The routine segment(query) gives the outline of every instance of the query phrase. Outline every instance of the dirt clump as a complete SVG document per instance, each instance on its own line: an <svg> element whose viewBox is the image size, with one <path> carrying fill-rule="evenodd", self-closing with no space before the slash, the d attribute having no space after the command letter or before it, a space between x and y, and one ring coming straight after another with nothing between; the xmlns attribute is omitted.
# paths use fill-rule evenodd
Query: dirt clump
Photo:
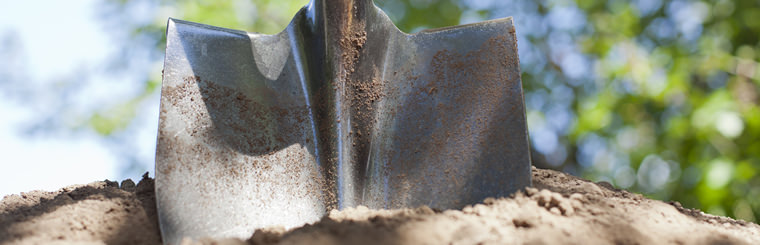
<svg viewBox="0 0 760 245"><path fill-rule="evenodd" d="M606 183L595 183L555 171L532 168L533 187L525 189L509 197L484 199L483 203L467 206L460 210L434 210L424 206L416 208L385 210L373 210L362 206L331 212L316 223L289 230L271 228L256 230L249 240L229 239L202 239L198 241L185 240L184 244L455 244L760 244L760 226L754 223L706 214L697 210L684 208L676 202L669 203L648 199L639 194L617 189ZM134 187L126 181L119 186L116 182L106 181L67 187L55 192L34 191L5 197L0 204L0 244L160 244L152 181L146 176Z"/></svg>
<svg viewBox="0 0 760 245"><path fill-rule="evenodd" d="M124 180L121 186L116 182L106 180L83 185L77 185L66 187L54 192L34 191L4 197L0 203L0 244L162 244L157 219L153 179L149 178L147 172L136 186L132 180Z"/></svg>

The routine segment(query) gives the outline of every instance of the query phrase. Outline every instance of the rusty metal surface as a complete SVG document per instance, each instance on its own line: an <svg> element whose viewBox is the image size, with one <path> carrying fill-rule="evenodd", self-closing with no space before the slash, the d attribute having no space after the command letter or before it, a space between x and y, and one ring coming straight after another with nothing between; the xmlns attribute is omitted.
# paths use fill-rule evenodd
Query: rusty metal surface
<svg viewBox="0 0 760 245"><path fill-rule="evenodd" d="M373 208L393 208L426 205L439 209L456 208L479 202L484 198L505 196L530 184L530 163L525 113L514 29L511 18L410 34L400 33L384 13L367 0L313 2L303 8L284 31L273 36L249 33L171 19L168 23L156 165L156 185L160 224L165 244L176 244L184 237L248 237L257 228L272 226L293 227L318 220L330 209L364 205Z"/></svg>

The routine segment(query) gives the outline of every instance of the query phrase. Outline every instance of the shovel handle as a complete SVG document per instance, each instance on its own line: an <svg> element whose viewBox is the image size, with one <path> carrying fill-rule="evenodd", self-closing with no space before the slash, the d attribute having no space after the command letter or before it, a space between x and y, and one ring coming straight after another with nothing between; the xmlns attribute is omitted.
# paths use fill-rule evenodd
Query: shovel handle
<svg viewBox="0 0 760 245"><path fill-rule="evenodd" d="M309 4L315 7L312 9L316 12L314 14L318 19L322 19L329 23L331 23L327 25L342 26L348 23L354 23L357 19L361 20L365 19L366 13L374 7L373 0L311 0L313 1Z"/></svg>
<svg viewBox="0 0 760 245"><path fill-rule="evenodd" d="M317 5L338 5L351 7L352 6L360 6L369 5L373 3L373 1L371 0L311 0Z"/></svg>

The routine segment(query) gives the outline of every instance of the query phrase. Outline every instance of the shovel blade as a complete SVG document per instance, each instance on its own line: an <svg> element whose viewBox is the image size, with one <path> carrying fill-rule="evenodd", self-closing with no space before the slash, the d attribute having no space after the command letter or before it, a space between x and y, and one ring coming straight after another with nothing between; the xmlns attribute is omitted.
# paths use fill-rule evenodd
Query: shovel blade
<svg viewBox="0 0 760 245"><path fill-rule="evenodd" d="M530 158L521 80L514 28L511 17L469 25L426 31L412 35L395 35L390 38L382 74L384 96L377 106L377 123L373 131L363 194L363 204L375 208L398 208L425 205L439 209L458 208L481 201L485 198L506 196L531 184Z"/></svg>
<svg viewBox="0 0 760 245"><path fill-rule="evenodd" d="M269 36L222 29L178 20L168 20L167 45L162 87L160 121L156 161L156 185L160 224L165 244L178 244L182 238L223 237L247 238L256 228L271 226L291 227L315 221L324 214L328 201L320 168L315 157L315 138L313 126L287 33Z"/></svg>
<svg viewBox="0 0 760 245"><path fill-rule="evenodd" d="M364 205L373 208L395 208L425 205L439 209L458 208L481 201L485 198L506 196L530 184L530 154L514 27L511 18L411 34L401 33L383 12L368 1L331 1L329 6L314 0L296 15L285 31L275 35L255 34L170 19L168 23L156 162L156 187L160 226L165 244L178 244L183 238L222 237L248 238L255 229L271 226L293 227L316 221L331 209Z"/></svg>

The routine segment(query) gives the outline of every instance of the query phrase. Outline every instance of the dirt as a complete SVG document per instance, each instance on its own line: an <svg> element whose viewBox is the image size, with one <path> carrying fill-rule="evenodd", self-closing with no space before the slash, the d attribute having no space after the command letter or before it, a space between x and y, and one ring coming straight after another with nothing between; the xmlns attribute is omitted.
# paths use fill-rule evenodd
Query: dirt
<svg viewBox="0 0 760 245"><path fill-rule="evenodd" d="M147 177L147 172L137 186L130 180L123 181L120 188L118 182L104 181L94 182L89 184L69 186L53 192L35 191L6 196L0 202L0 244L160 244L161 240L158 227L153 180Z"/></svg>
<svg viewBox="0 0 760 245"><path fill-rule="evenodd" d="M218 240L186 241L185 244L456 244L760 244L760 226L754 223L706 214L698 210L684 208L676 202L669 203L648 199L638 194L616 189L606 182L595 183L554 171L533 168L533 186L506 198L490 198L481 203L458 210L434 210L424 206L412 209L374 210L361 207L333 211L316 223L286 231L278 228L257 230L247 242L234 239ZM33 191L4 197L0 203L0 244L160 244L152 180L146 174L137 186L130 180L123 181L120 186L116 182L104 181L66 187L54 192Z"/></svg>

